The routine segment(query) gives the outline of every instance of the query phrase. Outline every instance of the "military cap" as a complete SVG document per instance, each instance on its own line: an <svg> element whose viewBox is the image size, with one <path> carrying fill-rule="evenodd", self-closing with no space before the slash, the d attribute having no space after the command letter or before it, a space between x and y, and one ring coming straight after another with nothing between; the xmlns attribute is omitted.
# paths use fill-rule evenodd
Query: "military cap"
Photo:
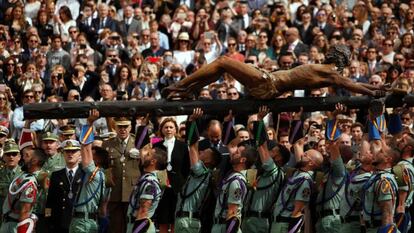
<svg viewBox="0 0 414 233"><path fill-rule="evenodd" d="M4 151L4 154L11 153L20 153L19 147L14 140L10 139L11 140L6 141L6 143L5 143L3 151Z"/></svg>
<svg viewBox="0 0 414 233"><path fill-rule="evenodd" d="M10 133L9 132L8 128L4 126L0 126L0 135L2 135L6 136Z"/></svg>
<svg viewBox="0 0 414 233"><path fill-rule="evenodd" d="M130 119L129 119L126 117L118 117L114 119L116 125L120 125L124 126L131 125L131 123Z"/></svg>
<svg viewBox="0 0 414 233"><path fill-rule="evenodd" d="M80 143L76 140L65 140L62 144L63 151L64 150L80 150L81 148Z"/></svg>
<svg viewBox="0 0 414 233"><path fill-rule="evenodd" d="M42 135L42 140L45 141L58 141L58 136L56 134L49 132L47 132Z"/></svg>
<svg viewBox="0 0 414 233"><path fill-rule="evenodd" d="M74 125L68 124L69 125L61 126L59 129L60 133L63 135L71 135L75 134L76 130L76 127Z"/></svg>

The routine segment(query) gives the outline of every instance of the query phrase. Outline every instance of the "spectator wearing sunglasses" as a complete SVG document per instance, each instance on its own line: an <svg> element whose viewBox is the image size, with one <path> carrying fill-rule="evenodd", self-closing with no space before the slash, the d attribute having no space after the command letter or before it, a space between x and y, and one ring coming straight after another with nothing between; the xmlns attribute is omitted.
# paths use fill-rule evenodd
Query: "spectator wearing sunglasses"
<svg viewBox="0 0 414 233"><path fill-rule="evenodd" d="M20 135L22 130L25 126L26 123L31 130L35 131L39 131L43 130L44 123L44 119L34 120L24 120L23 109L23 105L36 103L35 102L35 98L34 93L32 89L28 89L23 92L22 97L22 102L23 104L22 106L15 109L13 115L12 119L13 121L13 127L14 131L12 133L13 138L16 139L20 138Z"/></svg>

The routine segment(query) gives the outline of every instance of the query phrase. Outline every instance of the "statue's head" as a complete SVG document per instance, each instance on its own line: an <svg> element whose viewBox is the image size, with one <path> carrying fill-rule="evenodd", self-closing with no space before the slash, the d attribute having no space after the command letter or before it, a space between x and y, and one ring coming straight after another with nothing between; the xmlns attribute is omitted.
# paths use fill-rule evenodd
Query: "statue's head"
<svg viewBox="0 0 414 233"><path fill-rule="evenodd" d="M350 61L351 53L349 49L346 45L335 45L330 48L330 49L326 55L326 56L324 64L335 64L339 72L342 72L345 67L349 65L350 65Z"/></svg>

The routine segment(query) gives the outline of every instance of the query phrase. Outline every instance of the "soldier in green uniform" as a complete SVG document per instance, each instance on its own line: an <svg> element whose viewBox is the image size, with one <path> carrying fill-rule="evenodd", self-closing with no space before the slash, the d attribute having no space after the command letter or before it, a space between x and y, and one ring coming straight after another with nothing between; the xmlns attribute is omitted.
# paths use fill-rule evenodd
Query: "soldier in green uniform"
<svg viewBox="0 0 414 233"><path fill-rule="evenodd" d="M178 199L176 209L176 215L174 227L174 232L189 233L199 233L201 228L200 215L200 211L204 201L210 191L212 191L209 186L213 169L220 163L220 153L212 149L208 149L199 152L198 147L198 142L199 136L195 120L201 117L203 113L201 109L198 108L194 110L187 123L186 130L187 141L189 145L190 166L191 170L190 175L184 185L182 190L178 195Z"/></svg>
<svg viewBox="0 0 414 233"><path fill-rule="evenodd" d="M49 132L47 132L42 135L41 139L42 139L41 147L45 152L48 156L48 160L42 168L45 171L51 174L52 172L57 171L62 169L66 166L63 154L58 151L59 145L59 140L57 135Z"/></svg>
<svg viewBox="0 0 414 233"><path fill-rule="evenodd" d="M162 195L162 190L157 175L156 171L165 169L167 162L167 153L158 148L153 149L149 145L141 150L141 161L144 173L138 181L131 195L128 210L128 216L129 222L127 226L127 232L144 233L144 232L151 233L156 233L155 227L151 220L157 207Z"/></svg>
<svg viewBox="0 0 414 233"><path fill-rule="evenodd" d="M352 233L359 232L361 228L361 216L362 206L363 186L370 178L372 174L373 167L372 166L373 156L370 150L370 145L368 141L362 141L360 145L358 160L360 165L350 172L349 177L345 185L345 189L343 194L341 197L340 209L341 219L342 224L340 228L340 233Z"/></svg>
<svg viewBox="0 0 414 233"><path fill-rule="evenodd" d="M212 233L237 232L241 232L240 227L241 217L243 205L247 194L246 177L246 172L255 162L258 156L255 149L247 145L241 143L236 147L230 147L230 160L232 167L232 172L227 175L221 182L219 189L219 193L216 203L214 215L214 224L212 228Z"/></svg>
<svg viewBox="0 0 414 233"><path fill-rule="evenodd" d="M328 147L329 157L325 157L324 159L329 161L323 168L324 173L322 182L319 187L316 203L316 207L318 218L316 225L316 231L319 233L334 233L339 231L341 225L340 212L339 208L342 195L344 191L344 186L346 179L346 170L338 147L341 145L341 141L344 136L348 137L348 135L342 135L336 142L330 142Z"/></svg>
<svg viewBox="0 0 414 233"><path fill-rule="evenodd" d="M76 129L75 125L70 124L59 127L59 131L60 141L71 140L69 139L76 140Z"/></svg>
<svg viewBox="0 0 414 233"><path fill-rule="evenodd" d="M16 177L21 175L22 173L21 169L18 163L21 157L19 148L17 144L15 143L13 139L9 139L5 144L3 150L3 159L5 163L3 167L0 168L0 206L2 206L7 196L9 187L11 183ZM1 226L1 219L0 224Z"/></svg>
<svg viewBox="0 0 414 233"><path fill-rule="evenodd" d="M411 135L407 134L403 134L397 145L401 152L401 161L398 162L397 167L399 166L404 169L402 169L402 178L403 184L398 188L399 193L398 204L396 210L396 222L401 233L405 233L409 231L411 227L411 217L409 213L408 208L412 205L413 201L414 189L413 187L414 183L414 169L413 162L414 140Z"/></svg>
<svg viewBox="0 0 414 233"><path fill-rule="evenodd" d="M391 172L391 168L399 156L398 152L390 148L381 140L376 140L370 143L374 157L373 164L375 168L374 174L371 177L363 186L363 218L366 230L367 233L384 232L388 231L393 232L398 229L394 223L394 211L396 207L396 200L398 193L398 188L396 180L394 176Z"/></svg>
<svg viewBox="0 0 414 233"><path fill-rule="evenodd" d="M139 168L140 164L139 159L130 151L135 150L135 135L130 134L131 128L131 121L127 118L124 117L120 118L114 118L117 136L109 139L103 142L102 147L108 151L110 159L110 163L109 165L112 170L114 180L114 184L108 205L108 209L110 221L109 228L109 233L123 233L126 231L127 221L126 217L130 195L136 182L140 176Z"/></svg>
<svg viewBox="0 0 414 233"><path fill-rule="evenodd" d="M104 190L105 176L99 167L96 167L93 160L92 145L93 140L83 141L82 147L77 140L68 140L63 142L62 146L65 151L72 151L72 153L80 153L81 157L81 166L85 173L82 179L82 183L80 190L75 198L75 201L73 209L73 218L70 225L69 230L70 233L98 233L98 211ZM88 131L89 128L93 126L94 121L99 118L99 112L95 109L90 111L90 115L88 118L88 125L83 127ZM90 133L93 138L93 129Z"/></svg>
<svg viewBox="0 0 414 233"><path fill-rule="evenodd" d="M24 173L13 180L8 190L8 195L3 205L3 223L0 229L0 232L15 233L26 233L33 232L36 216L32 214L33 206L36 201L37 181L34 173L38 172L46 161L46 156L42 150L36 149L31 153L31 157L27 156L23 158L24 162L22 169Z"/></svg>
<svg viewBox="0 0 414 233"><path fill-rule="evenodd" d="M323 162L323 158L320 152L312 149L302 153L295 148L296 157L300 158L296 165L298 169L293 172L292 176L288 178L279 195L273 212L271 230L272 233L277 233L298 232L303 224L303 212L305 207L309 202L311 193L313 171L321 167Z"/></svg>
<svg viewBox="0 0 414 233"><path fill-rule="evenodd" d="M254 122L255 125L253 134L255 137L256 145L259 145L258 150L260 156L262 173L257 179L253 191L249 194L242 226L243 233L268 233L270 228L269 220L271 216L271 212L274 204L275 204L284 179L284 173L281 168L289 160L290 152L285 147L278 145L269 143L266 136L260 141L260 132L267 136L263 121L263 118L268 114L268 109L261 107L257 115L258 119L258 122Z"/></svg>

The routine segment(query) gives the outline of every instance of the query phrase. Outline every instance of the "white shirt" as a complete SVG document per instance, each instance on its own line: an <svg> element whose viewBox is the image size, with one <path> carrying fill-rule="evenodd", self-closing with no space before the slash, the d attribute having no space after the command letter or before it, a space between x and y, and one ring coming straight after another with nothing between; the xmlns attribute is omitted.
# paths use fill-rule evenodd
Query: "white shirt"
<svg viewBox="0 0 414 233"><path fill-rule="evenodd" d="M77 171L79 167L79 165L77 165L77 166L71 169L70 170L67 166L66 169L66 173L69 178L69 172L72 171L73 171L73 178L74 178Z"/></svg>
<svg viewBox="0 0 414 233"><path fill-rule="evenodd" d="M175 137L173 137L170 139L165 138L163 144L167 149L167 162L170 163L171 161L171 157L172 151L174 147L175 141Z"/></svg>

